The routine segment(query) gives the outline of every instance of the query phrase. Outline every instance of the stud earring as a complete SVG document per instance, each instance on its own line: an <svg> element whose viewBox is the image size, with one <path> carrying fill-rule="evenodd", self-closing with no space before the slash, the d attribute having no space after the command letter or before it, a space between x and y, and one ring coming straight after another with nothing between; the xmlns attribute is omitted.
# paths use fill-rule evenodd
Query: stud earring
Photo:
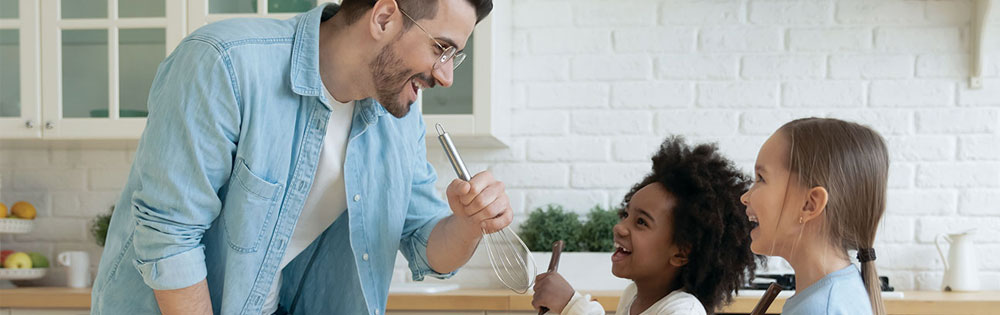
<svg viewBox="0 0 1000 315"><path fill-rule="evenodd" d="M800 217L799 220L799 224L804 224L804 222L803 217Z"/></svg>

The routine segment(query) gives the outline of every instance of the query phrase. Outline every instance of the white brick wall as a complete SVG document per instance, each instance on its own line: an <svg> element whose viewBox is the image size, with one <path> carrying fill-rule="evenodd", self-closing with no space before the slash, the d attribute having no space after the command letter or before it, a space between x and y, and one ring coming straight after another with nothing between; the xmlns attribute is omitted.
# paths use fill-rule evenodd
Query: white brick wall
<svg viewBox="0 0 1000 315"><path fill-rule="evenodd" d="M776 0L641 0L619 1L581 0L513 0L511 141L508 149L463 149L463 155L473 172L490 168L507 185L518 223L533 208L556 202L581 213L595 204L617 205L625 192L648 170L650 155L667 134L683 134L696 141L718 141L722 151L745 168L751 166L761 143L782 123L804 116L835 117L868 124L886 136L891 152L888 209L877 239L880 273L889 276L897 289L939 290L944 267L932 242L937 234L976 228L982 283L986 289L1000 290L1000 76L1000 39L983 44L989 49L984 90L967 89L971 1L881 0ZM2 236L4 247L27 248L49 254L66 249L81 248L99 253L83 229L85 222L114 202L127 172L132 150L127 147L89 150L0 149L3 201L34 200L39 209L39 229L28 236ZM499 283L481 281L493 277L487 260L478 253L455 281L467 287L500 287ZM428 151L432 163L441 171L441 188L454 177L440 149L432 142Z"/></svg>

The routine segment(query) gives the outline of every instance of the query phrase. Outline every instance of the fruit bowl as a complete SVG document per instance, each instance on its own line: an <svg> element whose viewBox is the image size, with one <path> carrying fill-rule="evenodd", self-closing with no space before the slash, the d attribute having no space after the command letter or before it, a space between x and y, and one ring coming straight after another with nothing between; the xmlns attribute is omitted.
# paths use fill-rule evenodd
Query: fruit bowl
<svg viewBox="0 0 1000 315"><path fill-rule="evenodd" d="M48 268L40 268L20 269L0 268L0 280L25 280L36 279L44 277Z"/></svg>
<svg viewBox="0 0 1000 315"><path fill-rule="evenodd" d="M33 228L33 220L23 219L8 218L0 219L0 233L14 234L21 233L26 233L30 232Z"/></svg>

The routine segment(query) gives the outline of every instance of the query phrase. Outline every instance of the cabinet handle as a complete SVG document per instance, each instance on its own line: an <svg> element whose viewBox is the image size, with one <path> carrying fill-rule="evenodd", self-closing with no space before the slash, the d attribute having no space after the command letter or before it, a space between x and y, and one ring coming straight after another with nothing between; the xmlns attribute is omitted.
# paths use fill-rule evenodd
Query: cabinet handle
<svg viewBox="0 0 1000 315"><path fill-rule="evenodd" d="M24 124L26 128L31 129L35 126L34 125L33 121L30 120L26 121L25 124Z"/></svg>
<svg viewBox="0 0 1000 315"><path fill-rule="evenodd" d="M48 122L46 122L45 127L47 129L52 129L54 128L54 124L50 121Z"/></svg>

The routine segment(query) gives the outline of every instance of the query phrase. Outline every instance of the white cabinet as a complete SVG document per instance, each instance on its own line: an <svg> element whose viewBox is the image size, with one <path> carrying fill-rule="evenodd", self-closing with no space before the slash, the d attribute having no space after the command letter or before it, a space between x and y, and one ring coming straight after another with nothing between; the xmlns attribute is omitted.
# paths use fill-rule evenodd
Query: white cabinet
<svg viewBox="0 0 1000 315"><path fill-rule="evenodd" d="M4 0L4 9L15 6L19 14L12 18L7 12L0 15L0 70L3 74L0 95L0 138L91 139L136 139L145 125L146 98L157 65L184 36L182 2L162 0L21 0L16 2ZM7 83L19 83L19 88ZM19 36L12 35L16 29Z"/></svg>
<svg viewBox="0 0 1000 315"><path fill-rule="evenodd" d="M286 19L313 8L318 4L334 0L0 0L0 139L138 139L145 125L147 95L157 66L187 34L207 23L238 17L266 17ZM422 101L429 137L437 136L433 128L436 123L443 123L460 146L503 146L509 131L510 61L509 0L495 1L493 13L478 26L467 48L470 60L458 70L453 88L428 90Z"/></svg>
<svg viewBox="0 0 1000 315"><path fill-rule="evenodd" d="M332 0L188 0L188 29L192 31L206 24L231 18L250 17L266 17L278 19L287 19L309 10L322 3L339 2Z"/></svg>
<svg viewBox="0 0 1000 315"><path fill-rule="evenodd" d="M449 88L437 88L424 91L422 97L422 109L427 127L427 144L437 144L435 124L440 123L444 125L459 147L506 147L510 131L510 107L512 91L510 77L511 59L510 0L499 0L494 2L494 9L488 17L479 23L465 48L468 58L455 72L453 86Z"/></svg>
<svg viewBox="0 0 1000 315"><path fill-rule="evenodd" d="M41 138L40 118L41 112L39 53L39 33L38 6L35 0L0 0L0 138Z"/></svg>

